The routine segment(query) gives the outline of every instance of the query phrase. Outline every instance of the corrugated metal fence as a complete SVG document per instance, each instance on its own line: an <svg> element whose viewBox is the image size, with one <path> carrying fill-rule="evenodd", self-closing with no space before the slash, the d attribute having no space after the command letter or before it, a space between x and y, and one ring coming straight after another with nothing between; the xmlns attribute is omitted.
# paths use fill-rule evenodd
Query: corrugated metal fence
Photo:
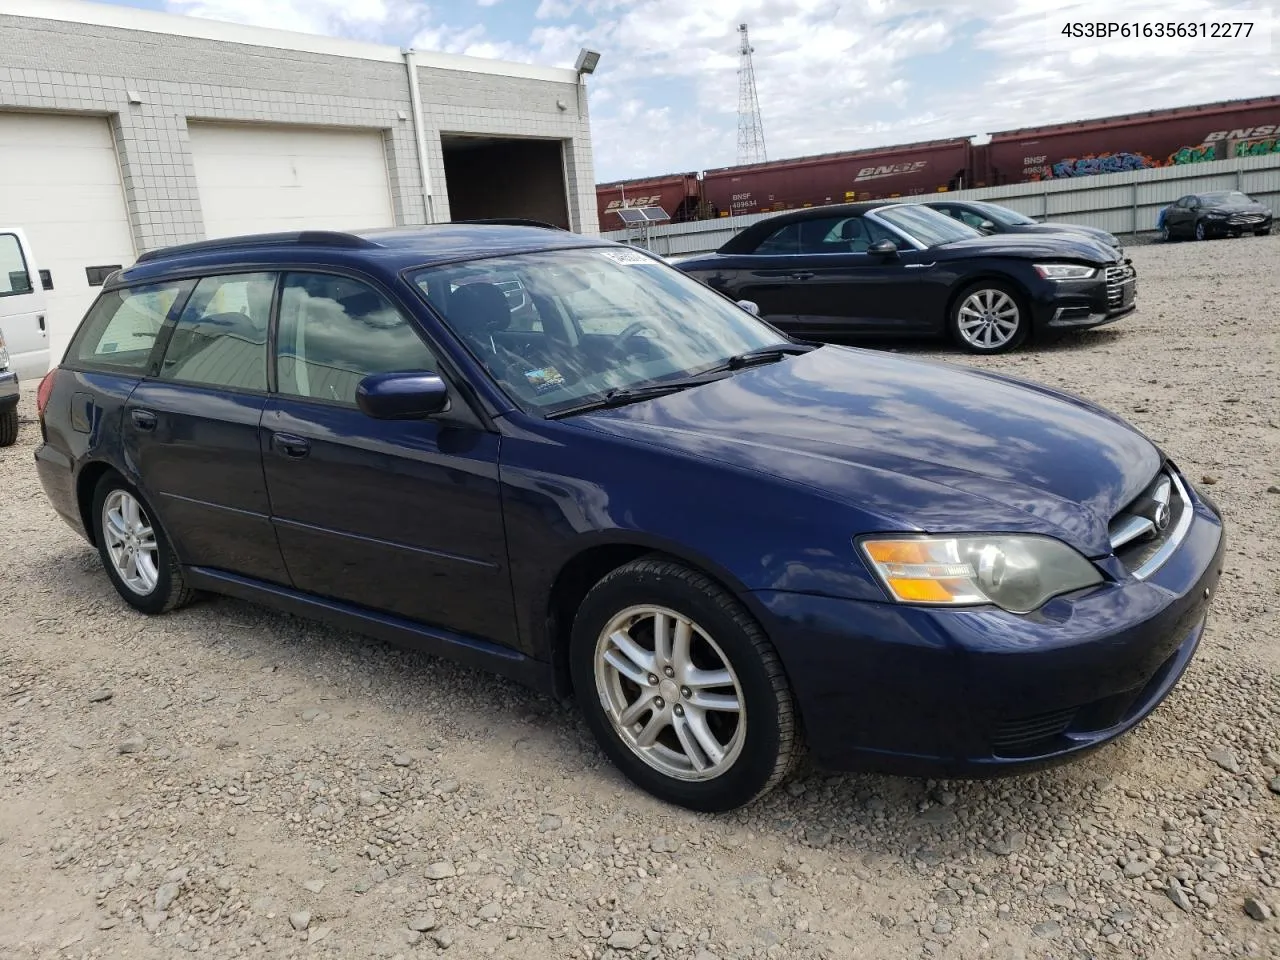
<svg viewBox="0 0 1280 960"><path fill-rule="evenodd" d="M1232 189L1243 190L1280 213L1280 153L1179 166L1148 169L1070 179L1053 180L921 196L898 198L903 202L950 197L997 202L1034 218L1098 227L1122 236L1155 230L1159 210L1187 194ZM650 228L648 247L663 256L712 252L747 225L777 213L766 213L679 224L668 224ZM624 230L604 233L610 239L637 242L637 235Z"/></svg>

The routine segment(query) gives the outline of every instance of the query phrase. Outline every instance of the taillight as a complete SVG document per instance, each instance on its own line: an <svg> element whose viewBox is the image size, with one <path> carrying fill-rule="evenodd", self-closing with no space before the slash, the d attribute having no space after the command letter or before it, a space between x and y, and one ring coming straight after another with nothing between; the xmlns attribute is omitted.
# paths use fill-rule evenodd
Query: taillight
<svg viewBox="0 0 1280 960"><path fill-rule="evenodd" d="M55 368L45 375L38 386L36 398L37 415L42 421L52 391L57 368Z"/></svg>

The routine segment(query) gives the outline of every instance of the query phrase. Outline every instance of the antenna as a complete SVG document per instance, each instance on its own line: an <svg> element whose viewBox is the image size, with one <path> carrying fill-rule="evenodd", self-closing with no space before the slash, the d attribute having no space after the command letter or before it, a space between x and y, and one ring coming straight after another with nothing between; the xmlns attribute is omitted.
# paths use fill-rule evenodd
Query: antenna
<svg viewBox="0 0 1280 960"><path fill-rule="evenodd" d="M758 98L752 59L753 48L748 40L748 24L742 23L738 28L740 38L738 129L737 164L756 163L766 161L767 157L761 112Z"/></svg>

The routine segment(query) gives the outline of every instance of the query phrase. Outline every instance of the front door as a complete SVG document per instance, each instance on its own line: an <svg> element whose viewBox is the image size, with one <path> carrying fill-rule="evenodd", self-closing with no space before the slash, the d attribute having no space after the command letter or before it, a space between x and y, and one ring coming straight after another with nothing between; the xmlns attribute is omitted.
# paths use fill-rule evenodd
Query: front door
<svg viewBox="0 0 1280 960"><path fill-rule="evenodd" d="M356 386L365 375L400 370L436 370L436 359L401 311L386 297L366 282L331 274L297 272L284 276L277 331L277 391L267 403L262 422L262 449L275 529L293 584L298 590L516 647L514 605L508 571L498 478L499 436L458 419L383 421L369 419L356 405Z"/></svg>
<svg viewBox="0 0 1280 960"><path fill-rule="evenodd" d="M164 357L130 395L123 412L122 437L127 455L184 564L218 569L281 584L289 583L271 524L258 435L267 389L267 331L276 276L269 273L243 273L201 278L173 324L166 323L157 348ZM133 340L145 341L152 326L163 319L176 293L161 286L128 299L132 328L119 323L123 352Z"/></svg>

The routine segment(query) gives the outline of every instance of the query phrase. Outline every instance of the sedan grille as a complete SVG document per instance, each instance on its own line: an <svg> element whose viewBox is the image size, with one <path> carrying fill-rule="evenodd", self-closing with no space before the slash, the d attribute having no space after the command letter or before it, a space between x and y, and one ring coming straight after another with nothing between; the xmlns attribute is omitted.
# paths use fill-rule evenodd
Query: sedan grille
<svg viewBox="0 0 1280 960"><path fill-rule="evenodd" d="M1076 713L1076 707L1036 715L1000 720L994 726L991 737L991 745L994 755L1008 757L1031 754L1048 745L1071 725Z"/></svg>
<svg viewBox="0 0 1280 960"><path fill-rule="evenodd" d="M1119 307L1123 302L1123 288L1125 283L1132 281L1135 276L1135 272L1131 264L1127 262L1108 266L1105 271L1105 277L1108 303L1109 307Z"/></svg>
<svg viewBox="0 0 1280 960"><path fill-rule="evenodd" d="M1259 214L1238 214L1230 217L1230 222L1233 224L1245 225L1249 224L1260 223L1266 219L1265 215Z"/></svg>
<svg viewBox="0 0 1280 960"><path fill-rule="evenodd" d="M1159 569L1181 542L1191 522L1192 508L1182 480L1170 470L1162 469L1138 497L1113 518L1109 528L1110 545L1115 555L1136 578L1144 579Z"/></svg>

